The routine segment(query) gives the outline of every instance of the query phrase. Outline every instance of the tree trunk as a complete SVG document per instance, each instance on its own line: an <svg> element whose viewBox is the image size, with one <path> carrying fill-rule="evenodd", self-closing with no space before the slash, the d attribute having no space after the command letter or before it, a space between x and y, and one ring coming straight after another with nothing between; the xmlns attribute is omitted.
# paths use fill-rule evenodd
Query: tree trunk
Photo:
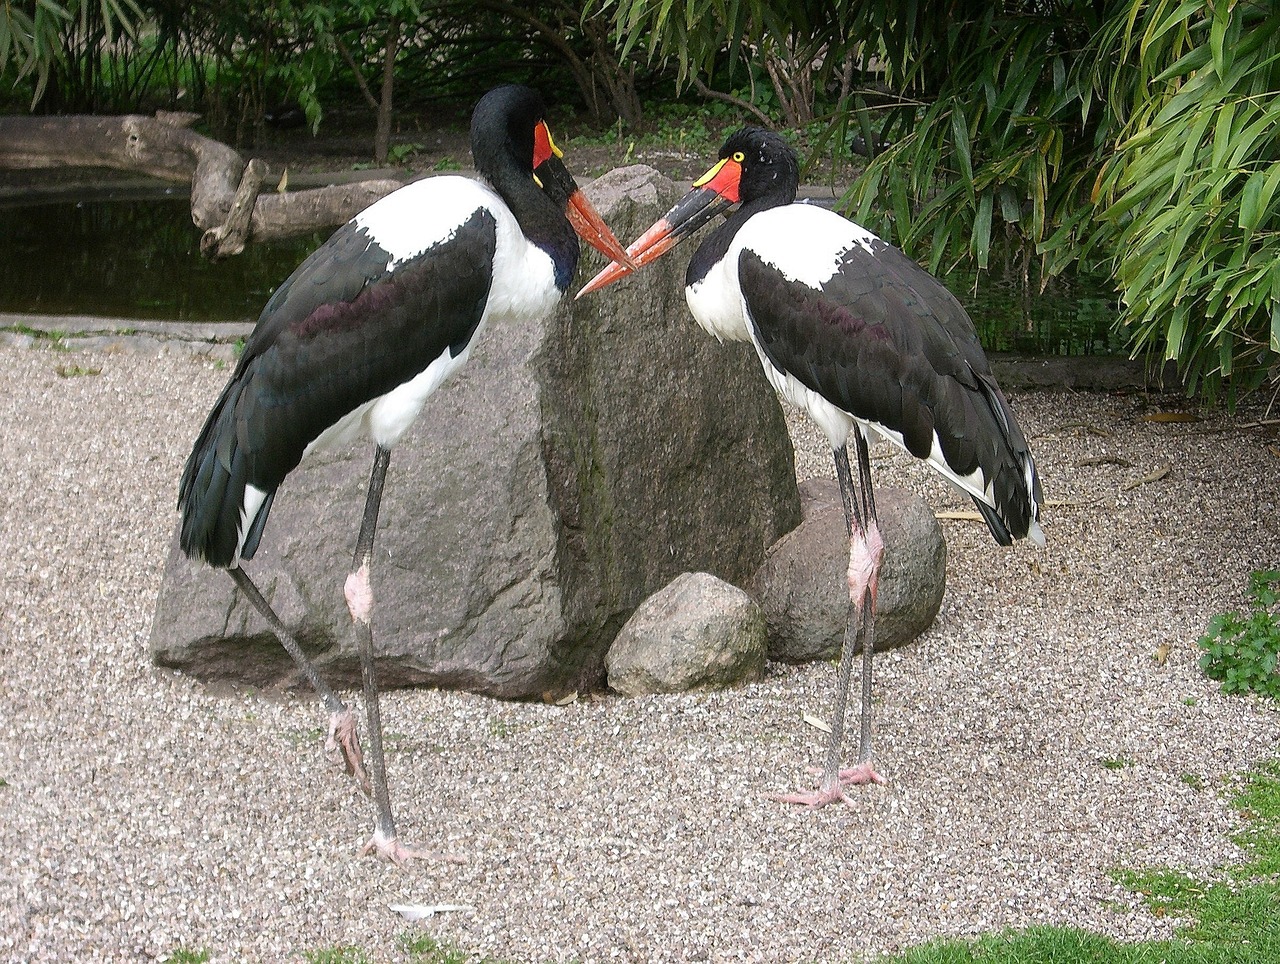
<svg viewBox="0 0 1280 964"><path fill-rule="evenodd" d="M393 109L394 71L395 62L400 43L401 25L399 20L393 18L388 27L384 48L384 57L380 96L378 108L374 147L375 162L380 165L386 164L389 153L391 125Z"/></svg>
<svg viewBox="0 0 1280 964"><path fill-rule="evenodd" d="M171 181L189 181L192 186L192 218L197 228L215 235L202 242L214 257L234 253L240 231L226 228L245 170L245 161L234 149L188 129L198 115L159 112L155 118L138 115L111 116L0 117L0 169L79 167L104 167L143 173ZM290 237L341 224L378 199L402 185L395 180L372 180L296 192L256 194L258 171L252 171L240 199L241 206L251 205L246 241L263 241Z"/></svg>

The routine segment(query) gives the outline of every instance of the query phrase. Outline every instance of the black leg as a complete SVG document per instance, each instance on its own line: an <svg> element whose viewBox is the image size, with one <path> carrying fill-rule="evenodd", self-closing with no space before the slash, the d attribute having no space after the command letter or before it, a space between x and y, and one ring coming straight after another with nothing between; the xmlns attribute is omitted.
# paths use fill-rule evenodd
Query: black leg
<svg viewBox="0 0 1280 964"><path fill-rule="evenodd" d="M868 445L860 432L855 432L859 472L859 487L863 502L863 518L865 522L862 534L864 541L873 543L874 561L873 575L865 589L861 608L862 624L862 704L858 764L870 766L871 742L872 660L874 653L874 624L876 605L876 594L882 549L871 478Z"/></svg>
<svg viewBox="0 0 1280 964"><path fill-rule="evenodd" d="M352 571L346 581L345 594L357 637L369 736L369 767L377 816L375 835L362 850L362 854L374 852L381 857L397 864L408 858L426 856L421 851L402 845L397 839L388 788L372 634L373 596L370 575L376 526L390 457L390 449L377 445L371 473L363 519L354 555Z"/></svg>
<svg viewBox="0 0 1280 964"><path fill-rule="evenodd" d="M884 781L871 764L871 706L875 600L882 546L876 517L867 444L860 431L855 428L854 435L858 464L859 486L855 493L847 445L833 452L850 543L848 578L850 599L830 725L830 736L818 791L775 796L779 800L811 806L824 806L844 799L843 787L850 784ZM858 763L853 769L842 769L846 714L854 657L860 643L862 651L862 695L860 745Z"/></svg>
<svg viewBox="0 0 1280 964"><path fill-rule="evenodd" d="M348 774L355 778L365 793L370 793L370 784L364 768L355 725L354 715L323 680L312 662L306 655L295 637L287 628L246 572L238 566L233 566L226 571L237 587L265 619L283 646L318 694L330 714L330 724L326 752L330 759L345 766Z"/></svg>
<svg viewBox="0 0 1280 964"><path fill-rule="evenodd" d="M837 677L836 689L830 724L830 736L819 789L824 795L839 790L839 772L842 761L848 694L855 652L862 623L859 607L851 602L849 608ZM854 496L847 445L833 452L846 523L846 530L852 540L863 531L863 519L860 502Z"/></svg>
<svg viewBox="0 0 1280 964"><path fill-rule="evenodd" d="M838 797L843 784L859 782L883 782L871 764L871 722L874 640L875 594L882 548L878 527L867 443L861 432L855 429L853 434L858 466L858 486L855 492L847 446L835 451L834 458L850 541L850 564L849 573L850 601L832 715L830 739L818 793L825 798ZM853 770L842 770L845 719L854 655L860 645L862 654L860 735L857 765Z"/></svg>

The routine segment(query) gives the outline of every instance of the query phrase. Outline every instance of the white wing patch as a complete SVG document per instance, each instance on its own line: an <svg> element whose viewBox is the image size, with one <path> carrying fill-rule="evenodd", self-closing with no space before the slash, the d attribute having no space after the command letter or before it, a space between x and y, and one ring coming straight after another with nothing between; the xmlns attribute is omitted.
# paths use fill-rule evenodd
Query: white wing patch
<svg viewBox="0 0 1280 964"><path fill-rule="evenodd" d="M504 202L488 186L464 177L439 177L416 182L400 189L357 216L373 239L393 257L392 265L403 263L434 246L448 241L477 210L485 207L496 222L495 248L489 295L477 327L461 353L454 357L446 350L417 375L383 395L356 408L329 427L308 446L304 453L340 449L366 436L385 448L395 444L418 416L429 397L467 362L472 348L492 319L538 321L555 307L562 294L554 284L555 266L549 254L527 240ZM427 233L420 231L428 222L438 230ZM414 211L422 212L420 223L415 224ZM385 204L400 198L399 204Z"/></svg>
<svg viewBox="0 0 1280 964"><path fill-rule="evenodd" d="M846 253L856 246L871 254L886 244L868 230L827 209L813 205L794 204L764 211L752 217L738 233L729 253L735 264L742 249L749 248L765 262L777 268L787 279L818 289L836 274Z"/></svg>
<svg viewBox="0 0 1280 964"><path fill-rule="evenodd" d="M245 488L237 531L237 546L232 565L238 565L240 561L240 555L247 535L267 495L265 491L248 483Z"/></svg>
<svg viewBox="0 0 1280 964"><path fill-rule="evenodd" d="M388 272L432 247L450 239L479 207L506 209L495 191L480 182L460 176L439 176L413 182L382 198L355 216L354 220L390 257Z"/></svg>
<svg viewBox="0 0 1280 964"><path fill-rule="evenodd" d="M738 273L739 258L744 249L749 249L763 261L773 266L787 279L818 289L836 274L846 252L857 246L872 255L886 244L864 228L824 208L806 204L793 204L767 210L752 216L736 235L726 254L700 281L686 289L686 301L700 326L721 341L745 341L752 340Z"/></svg>
<svg viewBox="0 0 1280 964"><path fill-rule="evenodd" d="M685 290L690 310L701 327L721 340L750 340L755 347L765 373L773 387L785 401L807 413L826 436L833 449L843 447L855 425L868 438L874 433L911 455L900 432L852 416L771 363L755 337L737 269L742 250L748 249L791 281L819 290L839 269L846 253L857 247L872 255L889 246L870 231L824 208L804 203L770 209L753 216L738 232L725 255L697 284ZM940 439L935 431L930 452L923 461L957 487L995 510L996 506L991 481L985 478L980 468L962 476L949 466L943 454ZM1043 546L1045 537L1036 519L1038 508L1032 499L1032 522L1027 537ZM1029 459L1025 466L1025 484L1029 499L1033 489L1033 467Z"/></svg>

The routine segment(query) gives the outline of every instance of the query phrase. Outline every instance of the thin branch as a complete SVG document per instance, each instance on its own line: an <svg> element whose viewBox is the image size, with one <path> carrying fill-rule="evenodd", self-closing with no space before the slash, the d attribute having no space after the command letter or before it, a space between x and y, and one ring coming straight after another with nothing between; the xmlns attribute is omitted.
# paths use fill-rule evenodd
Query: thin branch
<svg viewBox="0 0 1280 964"><path fill-rule="evenodd" d="M351 70L354 76L360 91L369 106L376 111L379 107L379 101L374 96L361 70L357 65L347 46L335 32L333 36L335 44L341 56Z"/></svg>
<svg viewBox="0 0 1280 964"><path fill-rule="evenodd" d="M720 100L748 111L761 121L766 127L773 129L774 125L768 116L752 103L730 94L710 89L700 78L695 75L691 77L693 85L699 94L709 99Z"/></svg>

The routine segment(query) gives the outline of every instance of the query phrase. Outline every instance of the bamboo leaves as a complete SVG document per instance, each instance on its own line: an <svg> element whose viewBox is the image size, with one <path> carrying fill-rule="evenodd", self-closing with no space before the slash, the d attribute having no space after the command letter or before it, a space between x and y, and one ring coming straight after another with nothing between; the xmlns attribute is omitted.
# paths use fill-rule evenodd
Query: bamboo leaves
<svg viewBox="0 0 1280 964"><path fill-rule="evenodd" d="M1270 5L1209 0L1131 0L1113 5L1103 20L1091 21L1089 4L1065 4L1066 18L1051 23L1009 5L918 38L913 65L889 73L899 86L937 78L933 91L912 90L925 107L901 120L892 147L870 163L847 199L851 208L914 254L925 255L934 271L962 261L985 268L999 256L1038 257L1042 276L1075 267L1109 266L1125 307L1122 324L1133 352L1177 360L1191 392L1231 397L1259 383L1280 361L1280 121L1280 13Z"/></svg>
<svg viewBox="0 0 1280 964"><path fill-rule="evenodd" d="M1178 361L1189 387L1212 398L1225 389L1230 397L1259 383L1280 356L1280 273L1280 204L1280 15L1252 4L1208 4L1155 5L1134 23L1133 37L1141 37L1139 65L1132 92L1133 118L1115 156L1103 165L1099 203L1100 229L1111 249L1135 351L1156 351ZM1122 58L1132 61L1133 48L1120 50Z"/></svg>

